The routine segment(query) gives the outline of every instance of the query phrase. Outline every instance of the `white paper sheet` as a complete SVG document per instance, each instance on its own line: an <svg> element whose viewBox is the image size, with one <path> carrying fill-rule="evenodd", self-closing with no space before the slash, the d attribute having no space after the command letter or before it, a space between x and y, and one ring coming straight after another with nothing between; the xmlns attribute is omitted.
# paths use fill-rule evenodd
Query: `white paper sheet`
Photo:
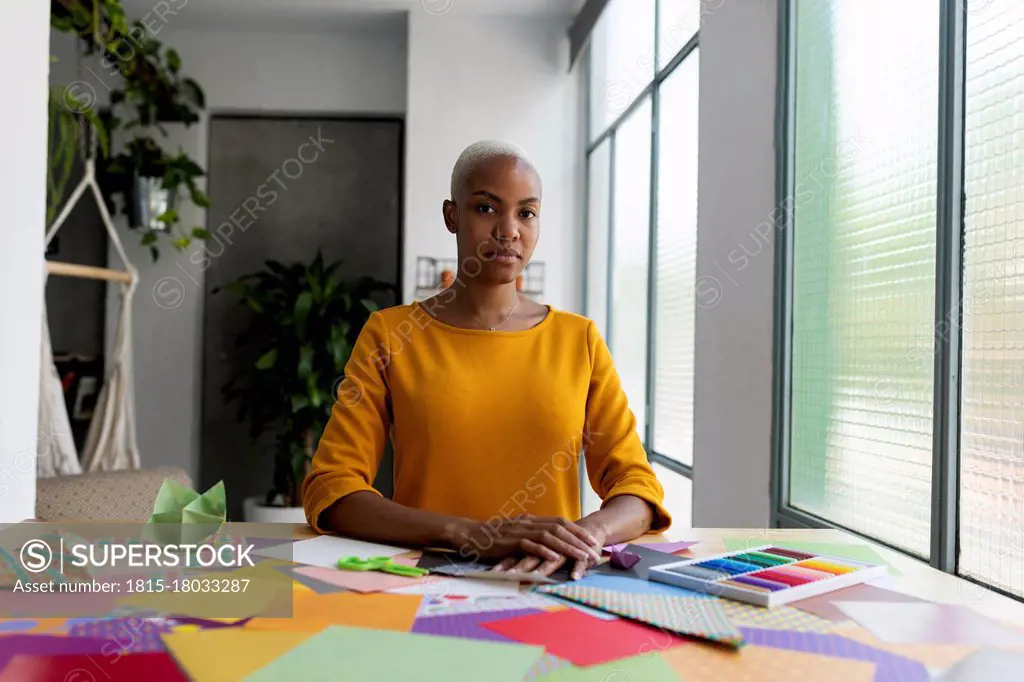
<svg viewBox="0 0 1024 682"><path fill-rule="evenodd" d="M1024 664L1024 655L1018 652L988 648L980 650L956 664L943 675L939 675L936 682L996 682L1017 679Z"/></svg>
<svg viewBox="0 0 1024 682"><path fill-rule="evenodd" d="M335 536L322 535L315 538L275 546L255 551L251 554L314 566L334 568L340 558L354 556L364 559L380 556L391 557L410 550L404 548L377 544Z"/></svg>
<svg viewBox="0 0 1024 682"><path fill-rule="evenodd" d="M439 596L470 596L474 597L487 596L516 596L520 595L519 584L501 581L479 580L468 578L445 578L439 575L440 580L393 589L386 591L395 594Z"/></svg>

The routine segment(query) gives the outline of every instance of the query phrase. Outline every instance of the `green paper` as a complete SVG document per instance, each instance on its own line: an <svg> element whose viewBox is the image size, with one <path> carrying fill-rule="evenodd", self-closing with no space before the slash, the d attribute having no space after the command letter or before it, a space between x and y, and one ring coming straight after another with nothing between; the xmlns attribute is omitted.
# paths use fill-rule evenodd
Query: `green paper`
<svg viewBox="0 0 1024 682"><path fill-rule="evenodd" d="M545 676L538 678L537 682L676 682L680 679L666 661L656 653L649 653L594 666L560 668Z"/></svg>
<svg viewBox="0 0 1024 682"><path fill-rule="evenodd" d="M889 566L889 574L895 577L902 575L900 571L891 565L869 545L865 544L833 543L794 541L787 541L773 542L762 539L748 538L726 538L722 541L729 552L745 550L754 547L773 544L781 548L807 552L822 555L828 555L865 563Z"/></svg>
<svg viewBox="0 0 1024 682"><path fill-rule="evenodd" d="M169 478L164 480L155 500L152 514L148 521L147 539L165 544L193 544L201 542L219 529L226 519L226 495L223 481L219 482L201 494L184 486L175 480ZM198 526L186 529L185 525Z"/></svg>
<svg viewBox="0 0 1024 682"><path fill-rule="evenodd" d="M448 682L453 679L485 679L489 682L521 682L534 663L545 653L542 647L479 641L467 639L343 626L329 626L270 663L244 678L246 682L278 682L282 680L302 680L360 682Z"/></svg>

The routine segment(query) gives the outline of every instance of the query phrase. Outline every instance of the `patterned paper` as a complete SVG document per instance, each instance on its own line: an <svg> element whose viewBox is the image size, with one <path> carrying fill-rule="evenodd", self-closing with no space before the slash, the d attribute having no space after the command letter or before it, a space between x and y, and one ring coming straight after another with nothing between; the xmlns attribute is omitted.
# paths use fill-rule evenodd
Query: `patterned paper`
<svg viewBox="0 0 1024 682"><path fill-rule="evenodd" d="M742 633L729 619L719 602L714 600L619 592L575 585L556 585L537 588L537 592L553 594L679 634L714 641L736 648L743 646L744 640Z"/></svg>
<svg viewBox="0 0 1024 682"><path fill-rule="evenodd" d="M789 631L747 628L743 628L743 633L749 644L793 651L797 651L875 663L876 667L874 682L928 682L930 677L926 667L919 662L903 657L832 634L805 633Z"/></svg>
<svg viewBox="0 0 1024 682"><path fill-rule="evenodd" d="M488 597L457 599L440 598L435 600L424 599L417 613L417 618L429 616L437 616L523 609L537 609L548 610L561 607L553 601L539 594L523 593L514 597Z"/></svg>
<svg viewBox="0 0 1024 682"><path fill-rule="evenodd" d="M837 623L828 620L789 606L777 606L770 609L728 599L719 599L720 604L731 622L738 626L820 633L828 632L837 627Z"/></svg>
<svg viewBox="0 0 1024 682"><path fill-rule="evenodd" d="M68 636L104 638L121 650L134 653L151 652L160 652L165 650L160 633L171 632L171 626L165 622L150 620L128 618L124 619L99 619L76 624L69 627Z"/></svg>
<svg viewBox="0 0 1024 682"><path fill-rule="evenodd" d="M661 652L662 658L687 682L791 682L795 680L839 682L873 682L877 668L871 662L836 658L827 656L749 645L738 652L733 652L712 646L697 646L677 647Z"/></svg>

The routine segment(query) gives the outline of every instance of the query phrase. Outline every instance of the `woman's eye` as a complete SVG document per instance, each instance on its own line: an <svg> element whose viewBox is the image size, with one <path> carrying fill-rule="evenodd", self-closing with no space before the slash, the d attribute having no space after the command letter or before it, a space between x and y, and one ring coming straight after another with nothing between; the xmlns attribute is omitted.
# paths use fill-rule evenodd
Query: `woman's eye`
<svg viewBox="0 0 1024 682"><path fill-rule="evenodd" d="M520 212L520 217L524 219L528 219L536 217L536 213L530 209L526 209Z"/></svg>
<svg viewBox="0 0 1024 682"><path fill-rule="evenodd" d="M493 207L486 204L482 204L477 206L478 212L483 213L491 213L495 212Z"/></svg>

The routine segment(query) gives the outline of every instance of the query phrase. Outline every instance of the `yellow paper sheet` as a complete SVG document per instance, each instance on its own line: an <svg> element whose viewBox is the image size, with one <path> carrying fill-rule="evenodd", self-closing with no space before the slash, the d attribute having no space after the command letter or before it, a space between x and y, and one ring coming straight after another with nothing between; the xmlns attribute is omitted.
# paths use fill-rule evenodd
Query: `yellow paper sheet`
<svg viewBox="0 0 1024 682"><path fill-rule="evenodd" d="M163 633L162 638L167 648L193 682L236 682L269 663L307 639L311 633L297 632L259 632L247 631L240 628L224 628L193 632Z"/></svg>
<svg viewBox="0 0 1024 682"><path fill-rule="evenodd" d="M746 646L735 653L715 647L696 645L685 645L665 650L659 655L687 682L790 682L797 680L840 682L873 682L876 668L874 663L751 645Z"/></svg>
<svg viewBox="0 0 1024 682"><path fill-rule="evenodd" d="M833 631L832 633L885 651L918 661L927 666L938 668L948 668L978 650L980 646L961 644L935 644L889 643L877 638L866 629L855 625L847 625Z"/></svg>
<svg viewBox="0 0 1024 682"><path fill-rule="evenodd" d="M245 625L246 630L263 630L319 631L330 625L344 625L406 632L410 631L422 600L421 596L379 593L367 594L345 592L329 594L308 593L295 595L293 618L254 618Z"/></svg>

